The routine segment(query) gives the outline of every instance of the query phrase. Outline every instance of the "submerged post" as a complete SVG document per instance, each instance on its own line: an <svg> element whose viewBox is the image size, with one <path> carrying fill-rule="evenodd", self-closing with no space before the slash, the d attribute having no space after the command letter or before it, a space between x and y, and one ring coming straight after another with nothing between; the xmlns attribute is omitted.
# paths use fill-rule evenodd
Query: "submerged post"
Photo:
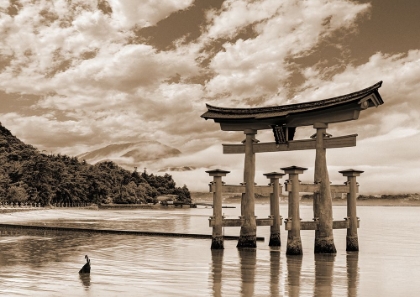
<svg viewBox="0 0 420 297"><path fill-rule="evenodd" d="M347 220L349 220L349 227L347 228L346 245L346 251L359 251L358 238L357 230L358 224L358 220L356 210L356 202L357 184L356 177L365 171L361 171L352 169L347 169L349 170L338 171L344 175L342 176L347 176L347 183L350 187L350 191L347 195Z"/></svg>
<svg viewBox="0 0 420 297"><path fill-rule="evenodd" d="M222 176L226 176L230 171L221 170L219 169L211 170L205 172L212 176L213 176L213 182L215 186L215 190L213 193L213 217L214 223L212 233L212 240L211 249L224 249L223 240L222 223L223 219L222 214Z"/></svg>
<svg viewBox="0 0 420 297"><path fill-rule="evenodd" d="M255 205L254 185L255 175L255 154L253 150L253 144L258 141L255 138L256 130L252 129L245 129L244 132L246 134L245 145L244 177L245 188L245 192L242 196L241 203L241 217L244 221L240 230L240 235L237 246L239 248L245 247L254 248L256 247L256 228Z"/></svg>
<svg viewBox="0 0 420 297"><path fill-rule="evenodd" d="M312 126L316 129L316 150L315 167L314 182L319 185L320 183L319 192L314 193L313 207L314 209L314 220L318 222L318 228L315 233L314 253L336 253L333 235L332 199L328 172L326 160L326 149L324 143L324 137L327 137L326 129L329 125L325 123L316 123Z"/></svg>
<svg viewBox="0 0 420 297"><path fill-rule="evenodd" d="M286 174L275 172L271 172L263 175L270 179L270 183L273 187L273 193L270 194L270 216L273 220L273 224L270 228L270 237L269 246L281 246L280 229L281 219L279 207L279 198L280 190L279 179L283 177Z"/></svg>
<svg viewBox="0 0 420 297"><path fill-rule="evenodd" d="M289 183L291 183L291 191L289 191L289 196L288 219L286 220L286 224L290 224L291 221L291 227L288 232L287 244L286 255L302 255L302 246L300 232L300 225L299 200L299 193L300 183L298 178L298 174L302 174L308 168L304 168L295 166L290 166L292 167L280 168L287 174L289 174Z"/></svg>

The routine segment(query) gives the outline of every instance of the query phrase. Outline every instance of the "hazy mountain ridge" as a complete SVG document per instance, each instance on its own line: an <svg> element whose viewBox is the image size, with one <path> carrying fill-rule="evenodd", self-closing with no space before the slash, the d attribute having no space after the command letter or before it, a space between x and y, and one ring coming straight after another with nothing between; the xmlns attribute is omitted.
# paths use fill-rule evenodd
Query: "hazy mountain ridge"
<svg viewBox="0 0 420 297"><path fill-rule="evenodd" d="M157 141L149 140L143 141L129 143L113 144L100 148L96 150L84 153L77 156L81 161L83 159L90 163L96 163L105 160L112 160L118 163L131 163L135 164L141 162L157 160L164 158L174 157L180 155L181 153L178 149L165 145Z"/></svg>
<svg viewBox="0 0 420 297"><path fill-rule="evenodd" d="M196 169L195 167L191 166L179 166L175 167L167 167L159 169L158 172L166 172L183 171L191 171Z"/></svg>

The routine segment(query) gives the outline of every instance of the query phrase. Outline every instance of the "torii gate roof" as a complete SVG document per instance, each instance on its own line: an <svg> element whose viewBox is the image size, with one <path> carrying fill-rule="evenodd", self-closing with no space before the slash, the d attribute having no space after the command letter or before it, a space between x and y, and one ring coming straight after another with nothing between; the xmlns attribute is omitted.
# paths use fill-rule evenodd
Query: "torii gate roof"
<svg viewBox="0 0 420 297"><path fill-rule="evenodd" d="M252 108L236 108L218 107L206 104L208 111L204 113L201 117L206 119L212 119L221 125L221 129L227 131L242 131L246 129L253 129L257 130L266 129L271 129L274 125L290 127L295 127L312 125L316 123L331 123L348 121L358 119L360 111L374 106L378 106L384 103L378 91L382 84L382 80L372 86L356 92L327 99L287 105Z"/></svg>

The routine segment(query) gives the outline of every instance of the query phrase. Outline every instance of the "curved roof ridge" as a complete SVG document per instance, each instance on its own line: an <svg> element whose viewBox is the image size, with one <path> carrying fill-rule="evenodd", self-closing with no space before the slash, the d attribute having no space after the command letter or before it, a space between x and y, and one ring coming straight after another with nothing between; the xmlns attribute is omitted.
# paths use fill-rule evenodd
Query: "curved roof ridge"
<svg viewBox="0 0 420 297"><path fill-rule="evenodd" d="M383 81L379 81L379 82L371 86L361 90L347 94L339 96L321 100L311 101L292 104L285 105L271 106L251 108L240 108L220 107L211 105L206 103L206 107L208 108L208 112L214 112L220 114L251 114L271 112L281 112L293 110L297 110L309 108L320 107L328 106L338 104L345 103L356 98L363 97L373 92L377 91L377 89L381 87Z"/></svg>

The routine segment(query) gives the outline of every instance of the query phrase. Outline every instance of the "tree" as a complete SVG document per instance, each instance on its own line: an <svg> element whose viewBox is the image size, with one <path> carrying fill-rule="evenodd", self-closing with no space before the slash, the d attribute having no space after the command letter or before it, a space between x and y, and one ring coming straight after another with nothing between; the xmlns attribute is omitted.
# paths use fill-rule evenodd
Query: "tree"
<svg viewBox="0 0 420 297"><path fill-rule="evenodd" d="M190 192L186 185L185 185L181 188L182 187L178 187L173 190L173 194L178 195L177 201L182 201L186 203L191 203L192 201L191 197Z"/></svg>
<svg viewBox="0 0 420 297"><path fill-rule="evenodd" d="M26 202L28 197L28 195L24 187L15 185L12 185L9 190L8 193L8 201L13 202Z"/></svg>

